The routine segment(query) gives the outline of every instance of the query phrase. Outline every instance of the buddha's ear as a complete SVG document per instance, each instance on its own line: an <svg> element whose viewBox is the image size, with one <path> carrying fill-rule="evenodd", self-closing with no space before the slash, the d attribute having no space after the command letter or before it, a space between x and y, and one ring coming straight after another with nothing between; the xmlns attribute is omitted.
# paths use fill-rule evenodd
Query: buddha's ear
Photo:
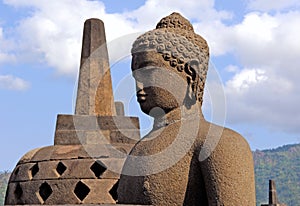
<svg viewBox="0 0 300 206"><path fill-rule="evenodd" d="M199 71L199 61L197 60L192 60L185 64L185 71L188 75L187 76L187 81L188 85L187 87L186 98L188 105L192 105L195 104L196 100L195 88L196 84L197 71Z"/></svg>
<svg viewBox="0 0 300 206"><path fill-rule="evenodd" d="M192 81L194 81L195 80L197 75L197 71L199 71L199 65L200 65L198 60L194 59L195 60L192 60L186 63L185 66L185 72L189 75L190 75Z"/></svg>

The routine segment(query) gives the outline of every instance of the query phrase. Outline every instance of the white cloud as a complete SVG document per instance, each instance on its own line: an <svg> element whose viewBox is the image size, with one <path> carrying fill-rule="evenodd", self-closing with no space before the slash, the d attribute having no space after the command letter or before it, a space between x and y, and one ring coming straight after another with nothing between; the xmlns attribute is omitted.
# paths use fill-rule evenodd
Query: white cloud
<svg viewBox="0 0 300 206"><path fill-rule="evenodd" d="M163 17L173 12L179 12L185 17L191 20L196 21L214 21L222 19L229 19L233 16L230 12L224 11L217 11L214 7L214 0L204 0L200 1L196 0L185 1L175 0L167 0L163 1L157 0L147 0L143 6L134 11L129 12L124 15L136 21L139 28L146 29L153 29L158 21Z"/></svg>
<svg viewBox="0 0 300 206"><path fill-rule="evenodd" d="M229 66L225 67L225 71L232 73L235 73L239 71L239 67L235 65L227 65Z"/></svg>
<svg viewBox="0 0 300 206"><path fill-rule="evenodd" d="M263 125L275 130L300 134L299 124L300 119L300 112L298 105L300 98L299 94L300 89L296 82L291 81L275 73L267 72L269 73L262 73L262 71L245 69L236 74L233 79L227 82L225 86L225 91L227 102L227 113L228 121L232 123L250 123L259 125Z"/></svg>
<svg viewBox="0 0 300 206"><path fill-rule="evenodd" d="M0 89L5 89L12 90L23 91L29 89L30 85L30 83L20 78L10 75L0 75Z"/></svg>
<svg viewBox="0 0 300 206"><path fill-rule="evenodd" d="M232 89L236 91L234 92L242 92L251 88L251 86L259 84L262 82L267 80L268 78L263 70L259 69L245 69L235 75L232 79L226 82L226 87Z"/></svg>
<svg viewBox="0 0 300 206"><path fill-rule="evenodd" d="M105 13L105 8L103 3L98 1L91 1L83 0L73 1L69 0L51 1L51 3L42 0L38 1L34 0L18 1L10 1L6 1L7 4L17 7L29 7L33 10L32 15L22 20L19 24L17 31L21 39L18 42L24 55L26 60L37 61L44 60L47 64L55 69L58 73L68 75L76 76L79 66L83 25L84 21L89 18L100 18L105 22L106 28L106 34L108 41L123 35L124 34L136 31L130 26L131 23L126 20L123 16L118 14L113 15Z"/></svg>
<svg viewBox="0 0 300 206"><path fill-rule="evenodd" d="M93 17L101 18L105 23L108 42L114 39L133 32L142 31L153 29L160 19L176 10L192 21L196 32L206 38L210 46L211 54L217 57L226 54L232 54L241 64L237 66L229 65L226 70L233 75L225 84L225 90L228 102L228 120L235 123L240 122L252 122L265 123L271 127L286 131L300 132L295 122L300 122L300 112L296 103L300 102L298 81L300 77L300 39L298 35L300 31L300 12L296 10L292 11L279 12L272 14L260 12L252 12L245 15L242 22L228 26L222 20L230 20L232 13L225 11L217 11L214 7L214 0L208 0L199 1L195 0L188 1L170 0L163 1L153 0L147 0L144 5L135 10L119 14L107 14L104 4L99 1L73 0L48 1L42 0L5 0L7 4L17 7L30 7L32 14L21 21L17 30L21 40L17 42L21 47L24 55L33 61L43 60L61 74L73 75L77 73L80 56L82 28L85 19ZM283 9L298 5L295 0L280 0L275 2L268 0L255 0L249 3L249 7L266 11ZM111 44L111 48L118 48L118 44Z"/></svg>
<svg viewBox="0 0 300 206"><path fill-rule="evenodd" d="M8 41L5 37L3 33L3 28L0 27L0 63L9 62L14 62L15 60L15 55L11 54L10 51L12 49L11 46L11 42Z"/></svg>
<svg viewBox="0 0 300 206"><path fill-rule="evenodd" d="M186 2L175 0L157 1L159 0L147 0L143 6L133 11L120 14L108 14L105 10L105 5L100 1L76 0L78 1L66 0L55 1L37 0L6 0L5 3L14 7L30 9L31 15L20 21L17 32L20 38L18 42L23 57L18 57L21 59L26 59L26 61L43 61L61 74L76 76L79 66L81 46L81 39L83 24L85 19L94 17L102 19L105 23L107 40L108 42L124 35L135 32L148 30L154 28L156 23L163 17L174 11L179 11L188 18L200 21L208 20L213 21L217 19L226 19L232 17L229 12L214 10L214 0L208 0L200 1L194 0Z"/></svg>
<svg viewBox="0 0 300 206"><path fill-rule="evenodd" d="M299 0L260 0L248 0L248 6L250 9L262 11L269 11L274 10L278 11L290 8L300 7L300 3Z"/></svg>
<svg viewBox="0 0 300 206"><path fill-rule="evenodd" d="M300 15L300 11L288 11L290 12L270 14L255 12L246 14L242 22L234 25L228 26L221 21L209 22L200 22L196 24L196 30L206 38L210 46L211 53L218 59L218 56L232 54L238 61L241 65L229 65L224 69L234 74L225 84L225 90L228 108L227 113L228 121L232 123L250 123L264 125L272 129L288 132L300 134L299 121L300 123L300 112L298 104L300 101L300 87L298 82L300 78L300 38L297 37L300 32Z"/></svg>

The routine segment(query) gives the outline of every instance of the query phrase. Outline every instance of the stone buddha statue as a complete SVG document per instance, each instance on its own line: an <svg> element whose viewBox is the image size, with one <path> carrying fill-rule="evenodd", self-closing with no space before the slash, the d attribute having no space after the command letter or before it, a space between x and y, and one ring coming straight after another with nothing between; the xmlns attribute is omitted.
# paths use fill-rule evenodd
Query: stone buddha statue
<svg viewBox="0 0 300 206"><path fill-rule="evenodd" d="M209 50L207 43L201 36L195 33L189 21L176 12L160 20L154 30L149 31L137 38L133 45L132 52L132 72L136 81L137 93L137 99L143 112L155 118L153 129L135 145L128 156L124 165L118 188L118 203L125 204L158 205L169 206L167 205L235 206L239 205L248 206L255 206L255 184L252 154L248 144L242 136L232 130L210 123L205 120L201 110L205 82L208 70Z"/></svg>

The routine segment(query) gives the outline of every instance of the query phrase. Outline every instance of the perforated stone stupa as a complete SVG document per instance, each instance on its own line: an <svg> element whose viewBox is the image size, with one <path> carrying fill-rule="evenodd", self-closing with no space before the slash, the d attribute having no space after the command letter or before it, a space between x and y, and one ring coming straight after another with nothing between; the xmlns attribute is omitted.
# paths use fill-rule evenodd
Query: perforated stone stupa
<svg viewBox="0 0 300 206"><path fill-rule="evenodd" d="M54 141L54 146L50 146L36 149L29 152L21 158L13 172L9 181L5 202L6 205L29 204L45 204L49 205L60 204L115 204L117 199L117 190L119 175L126 155L130 150L135 142L140 138L138 117L123 117L124 112L121 103L117 102L118 107L116 111L113 96L108 56L105 37L104 25L102 21L97 19L90 19L85 22L84 29L80 71L75 115L58 115Z"/></svg>

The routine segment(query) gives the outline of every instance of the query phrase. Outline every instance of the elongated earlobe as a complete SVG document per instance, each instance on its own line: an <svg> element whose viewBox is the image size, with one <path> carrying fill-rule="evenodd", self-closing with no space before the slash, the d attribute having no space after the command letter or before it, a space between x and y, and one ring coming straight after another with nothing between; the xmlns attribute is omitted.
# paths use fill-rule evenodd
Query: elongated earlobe
<svg viewBox="0 0 300 206"><path fill-rule="evenodd" d="M185 64L185 68L184 69L187 74L191 77L191 81L194 81L196 79L197 73L196 71L199 71L197 70L199 66L199 61L197 60L192 60L190 61L189 62Z"/></svg>
<svg viewBox="0 0 300 206"><path fill-rule="evenodd" d="M191 77L188 76L187 79L188 84L187 85L186 94L185 101L185 105L188 109L192 108L190 107L196 103L196 98L193 87L194 87L194 82Z"/></svg>

